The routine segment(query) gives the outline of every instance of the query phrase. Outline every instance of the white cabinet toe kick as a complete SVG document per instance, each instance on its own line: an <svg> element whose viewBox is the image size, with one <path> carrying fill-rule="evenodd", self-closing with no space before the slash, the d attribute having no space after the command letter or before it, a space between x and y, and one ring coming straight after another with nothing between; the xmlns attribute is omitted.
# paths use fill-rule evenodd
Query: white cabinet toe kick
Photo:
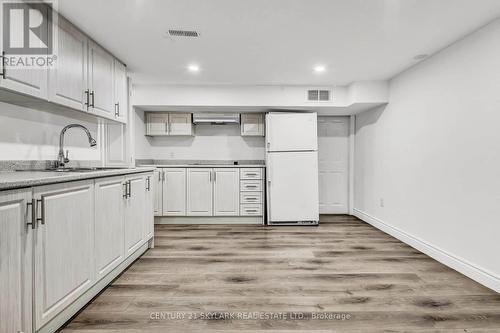
<svg viewBox="0 0 500 333"><path fill-rule="evenodd" d="M265 209L264 190L265 168L261 167L191 167L162 167L155 171L154 181L159 185L155 195L155 223L160 224L264 224Z"/></svg>

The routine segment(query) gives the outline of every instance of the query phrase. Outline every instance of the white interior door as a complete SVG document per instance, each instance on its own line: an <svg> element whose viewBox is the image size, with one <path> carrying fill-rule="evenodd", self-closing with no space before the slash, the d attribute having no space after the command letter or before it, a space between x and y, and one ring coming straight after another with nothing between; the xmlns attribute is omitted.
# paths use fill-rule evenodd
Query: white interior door
<svg viewBox="0 0 500 333"><path fill-rule="evenodd" d="M348 173L349 149L349 117L318 117L318 144L319 166L319 205L321 214L347 214L349 209L348 204L348 181L349 177Z"/></svg>

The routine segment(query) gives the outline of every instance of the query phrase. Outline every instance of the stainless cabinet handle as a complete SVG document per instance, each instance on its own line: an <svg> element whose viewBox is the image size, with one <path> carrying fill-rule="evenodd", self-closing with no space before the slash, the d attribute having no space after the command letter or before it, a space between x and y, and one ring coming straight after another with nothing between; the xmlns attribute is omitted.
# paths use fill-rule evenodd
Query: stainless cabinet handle
<svg viewBox="0 0 500 333"><path fill-rule="evenodd" d="M148 176L146 180L147 180L147 188L146 186L147 191L150 191L150 176Z"/></svg>
<svg viewBox="0 0 500 333"><path fill-rule="evenodd" d="M166 173L163 169L162 173L163 181L166 181Z"/></svg>
<svg viewBox="0 0 500 333"><path fill-rule="evenodd" d="M6 79L6 72L5 57L5 53L6 55L5 51L2 51L1 58L2 56L2 72L0 74L3 78L4 79Z"/></svg>
<svg viewBox="0 0 500 333"><path fill-rule="evenodd" d="M244 211L249 212L257 212L257 210L255 209L247 209Z"/></svg>
<svg viewBox="0 0 500 333"><path fill-rule="evenodd" d="M89 96L90 92L88 88L86 91L85 89L86 99L85 105L88 111L90 104L90 98Z"/></svg>
<svg viewBox="0 0 500 333"><path fill-rule="evenodd" d="M247 188L255 188L258 186L254 185L246 185Z"/></svg>
<svg viewBox="0 0 500 333"><path fill-rule="evenodd" d="M36 200L34 199L32 199L30 203L29 201L27 204L27 209L31 209L31 221L30 223L28 219L26 222L27 225L31 225L31 228L34 229L36 228Z"/></svg>
<svg viewBox="0 0 500 333"><path fill-rule="evenodd" d="M246 173L247 176L257 176L257 173Z"/></svg>
<svg viewBox="0 0 500 333"><path fill-rule="evenodd" d="M40 203L41 208L40 212L41 210L40 218L38 218L37 216L36 221L42 223L40 224L45 225L45 201L43 196L42 195L41 199L37 199L36 202L36 212L38 212L38 203Z"/></svg>
<svg viewBox="0 0 500 333"><path fill-rule="evenodd" d="M212 182L212 171L209 171L209 182Z"/></svg>
<svg viewBox="0 0 500 333"><path fill-rule="evenodd" d="M123 198L127 198L128 194L127 186L128 186L127 184L129 183L125 182L123 183L124 189L122 190L124 190L123 194Z"/></svg>
<svg viewBox="0 0 500 333"><path fill-rule="evenodd" d="M93 89L90 93L91 98L92 96L91 101L92 101L91 106L93 109L95 106L95 92Z"/></svg>
<svg viewBox="0 0 500 333"><path fill-rule="evenodd" d="M216 172L214 169L213 173L214 177L214 182L216 182Z"/></svg>
<svg viewBox="0 0 500 333"><path fill-rule="evenodd" d="M131 180L128 180L128 196L130 199L131 195Z"/></svg>
<svg viewBox="0 0 500 333"><path fill-rule="evenodd" d="M114 104L115 108L115 117L119 117L120 114L119 109L119 102L118 102Z"/></svg>

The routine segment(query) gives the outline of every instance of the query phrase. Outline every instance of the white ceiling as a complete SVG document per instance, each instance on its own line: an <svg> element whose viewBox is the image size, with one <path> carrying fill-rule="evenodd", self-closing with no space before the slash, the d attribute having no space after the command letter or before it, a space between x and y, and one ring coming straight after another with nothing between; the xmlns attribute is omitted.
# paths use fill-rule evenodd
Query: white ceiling
<svg viewBox="0 0 500 333"><path fill-rule="evenodd" d="M136 83L199 84L231 84L250 85L263 84L298 85L344 85L354 81L387 79L416 63L413 57L420 54L431 54L487 23L500 15L500 0L104 0L59 0L59 11L126 63ZM198 30L202 36L197 39L177 39L166 36L168 29ZM198 63L202 70L196 74L189 73L186 68L189 63ZM313 73L312 68L318 64L326 65L326 72L319 74Z"/></svg>

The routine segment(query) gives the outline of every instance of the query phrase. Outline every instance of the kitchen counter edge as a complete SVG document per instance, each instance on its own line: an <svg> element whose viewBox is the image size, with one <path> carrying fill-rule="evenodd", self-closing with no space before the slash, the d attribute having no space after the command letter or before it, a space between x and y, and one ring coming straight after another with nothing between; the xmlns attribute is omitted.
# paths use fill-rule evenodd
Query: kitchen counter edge
<svg viewBox="0 0 500 333"><path fill-rule="evenodd" d="M149 172L153 172L156 168L152 167L141 166L134 168L129 168L106 170L100 170L85 172L66 172L62 173L58 172L42 171L4 171L0 172L0 191L12 190L32 187L60 183L84 180L133 174Z"/></svg>

